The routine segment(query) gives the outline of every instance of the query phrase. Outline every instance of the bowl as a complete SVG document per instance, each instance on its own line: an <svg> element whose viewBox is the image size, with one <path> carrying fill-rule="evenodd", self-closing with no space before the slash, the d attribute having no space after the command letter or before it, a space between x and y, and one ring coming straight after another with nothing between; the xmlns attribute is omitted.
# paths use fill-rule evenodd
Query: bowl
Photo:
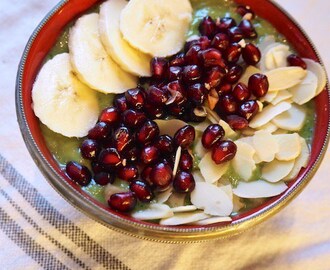
<svg viewBox="0 0 330 270"><path fill-rule="evenodd" d="M145 239L167 242L178 242L199 241L207 239L225 237L242 232L261 222L280 210L299 194L312 178L318 167L326 150L329 137L329 86L315 99L315 111L316 115L315 126L316 133L311 143L311 155L308 165L301 170L297 178L288 183L289 188L283 193L268 200L258 207L234 217L232 222L202 226L165 226L137 220L122 214L114 212L87 194L76 184L68 178L55 160L47 147L39 126L39 122L32 109L31 89L37 74L47 54L55 43L57 38L65 26L87 10L101 1L94 0L84 1L76 0L66 0L61 2L49 12L34 31L25 48L18 70L16 88L16 103L17 117L23 138L30 153L35 162L51 186L69 202L78 209L95 220L112 229ZM281 33L301 56L321 62L315 48L310 40L298 24L283 10L271 1L261 0L236 0L235 3L251 6L255 13L269 22Z"/></svg>

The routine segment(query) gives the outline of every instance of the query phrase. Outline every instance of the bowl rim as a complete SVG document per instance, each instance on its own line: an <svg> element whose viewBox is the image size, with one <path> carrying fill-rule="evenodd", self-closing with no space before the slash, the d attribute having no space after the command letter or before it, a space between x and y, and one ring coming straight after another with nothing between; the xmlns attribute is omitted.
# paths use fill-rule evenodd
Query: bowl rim
<svg viewBox="0 0 330 270"><path fill-rule="evenodd" d="M71 0L62 0L43 18L31 35L26 45L18 67L15 97L17 118L22 136L29 152L37 166L45 177L48 182L63 198L76 208L94 220L116 231L143 239L166 243L193 242L199 242L213 238L223 238L241 233L255 226L276 213L285 206L299 194L312 178L316 171L320 165L325 153L329 142L330 130L330 120L328 123L326 131L325 140L319 153L309 169L301 179L287 189L282 197L256 211L252 214L230 223L223 226L197 226L191 227L179 226L163 226L146 222L136 221L125 218L124 215L116 214L101 208L95 202L73 188L65 181L58 181L62 176L57 173L45 157L39 148L31 132L24 110L22 93L23 77L28 54L36 38L43 28L56 13L67 4ZM279 5L270 0L267 0L296 26L312 49L317 57L319 62L325 68L319 55L314 45L301 26ZM330 108L329 86L327 78L327 83L325 89L328 95L328 107Z"/></svg>

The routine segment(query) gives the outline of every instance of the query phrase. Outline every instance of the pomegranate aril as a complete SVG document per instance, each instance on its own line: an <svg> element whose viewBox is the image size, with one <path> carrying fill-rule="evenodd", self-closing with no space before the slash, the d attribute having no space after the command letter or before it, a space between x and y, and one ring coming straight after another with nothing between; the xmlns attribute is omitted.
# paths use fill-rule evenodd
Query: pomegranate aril
<svg viewBox="0 0 330 270"><path fill-rule="evenodd" d="M109 134L111 131L111 127L108 123L104 122L97 122L93 128L89 130L88 134L88 138L90 139L97 140L102 140L106 138Z"/></svg>
<svg viewBox="0 0 330 270"><path fill-rule="evenodd" d="M116 148L106 148L101 151L98 157L98 160L101 164L112 167L115 167L120 165L122 161L121 162L121 157L119 153Z"/></svg>
<svg viewBox="0 0 330 270"><path fill-rule="evenodd" d="M225 119L226 121L233 130L241 130L247 128L249 123L248 123L247 119L244 118L240 116L236 115L227 115Z"/></svg>
<svg viewBox="0 0 330 270"><path fill-rule="evenodd" d="M151 187L148 183L141 180L135 180L131 182L129 187L130 189L136 196L141 202L150 202L154 197L154 195Z"/></svg>
<svg viewBox="0 0 330 270"><path fill-rule="evenodd" d="M229 45L229 46L225 52L225 56L226 60L230 63L236 63L239 59L241 55L242 51L242 50L241 46L237 43L233 43Z"/></svg>
<svg viewBox="0 0 330 270"><path fill-rule="evenodd" d="M243 32L241 28L236 26L229 28L227 32L227 34L231 42L238 42L243 39Z"/></svg>
<svg viewBox="0 0 330 270"><path fill-rule="evenodd" d="M238 111L241 116L248 120L250 120L257 114L259 110L259 106L257 102L258 101L253 100L249 100L241 104Z"/></svg>
<svg viewBox="0 0 330 270"><path fill-rule="evenodd" d="M134 193L129 191L129 192L116 193L111 195L108 201L108 205L113 209L120 212L127 212L131 211L135 208L137 201L136 197Z"/></svg>
<svg viewBox="0 0 330 270"><path fill-rule="evenodd" d="M287 57L287 61L290 67L291 66L298 66L304 69L307 69L307 66L305 62L302 58L295 54L291 54Z"/></svg>
<svg viewBox="0 0 330 270"><path fill-rule="evenodd" d="M148 165L144 167L141 173L141 178L150 185L152 186L154 185L151 180L150 177L151 169L152 171L153 167L152 165Z"/></svg>
<svg viewBox="0 0 330 270"><path fill-rule="evenodd" d="M251 91L248 88L244 83L239 83L233 88L232 93L233 97L239 102L243 102L248 100L249 99L251 95Z"/></svg>
<svg viewBox="0 0 330 270"><path fill-rule="evenodd" d="M95 159L98 154L100 150L100 146L98 142L95 140L89 139L85 139L82 143L80 147L80 151L83 158L88 159Z"/></svg>
<svg viewBox="0 0 330 270"><path fill-rule="evenodd" d="M116 149L120 152L124 151L127 146L132 142L132 135L129 130L128 128L123 126L124 127L120 127L114 131L113 136L113 143Z"/></svg>
<svg viewBox="0 0 330 270"><path fill-rule="evenodd" d="M131 164L129 165L123 166L118 168L117 171L117 176L121 179L127 181L131 181L137 178L139 174L137 166Z"/></svg>
<svg viewBox="0 0 330 270"><path fill-rule="evenodd" d="M215 88L216 87L221 83L222 79L225 75L225 71L224 69L217 66L213 67L205 73L204 78L204 84L207 89Z"/></svg>
<svg viewBox="0 0 330 270"><path fill-rule="evenodd" d="M230 41L228 35L224 33L219 33L215 35L211 43L211 46L214 48L219 50L220 51L225 51L228 47L230 43Z"/></svg>
<svg viewBox="0 0 330 270"><path fill-rule="evenodd" d="M225 17L221 18L218 18L216 21L216 25L219 32L226 33L228 29L233 27L237 25L235 20L233 18L229 17Z"/></svg>
<svg viewBox="0 0 330 270"><path fill-rule="evenodd" d="M258 37L257 33L251 21L249 20L244 20L246 19L242 20L238 26L240 28L244 38L253 39Z"/></svg>
<svg viewBox="0 0 330 270"><path fill-rule="evenodd" d="M248 87L249 89L255 97L259 98L262 97L266 95L268 91L269 85L268 79L266 75L258 73L251 75L248 82Z"/></svg>
<svg viewBox="0 0 330 270"><path fill-rule="evenodd" d="M136 146L129 147L132 145L130 145L129 144L128 149L126 149L122 154L123 156L126 160L131 162L135 162L139 159L140 155L140 149Z"/></svg>
<svg viewBox="0 0 330 270"><path fill-rule="evenodd" d="M232 141L228 140L224 140L219 142L212 148L212 154L211 156L213 161L217 164L223 163L232 159L233 159L237 151L237 147L235 143Z"/></svg>
<svg viewBox="0 0 330 270"><path fill-rule="evenodd" d="M216 143L224 137L225 133L224 129L219 125L217 124L211 124L203 132L201 141L203 146L207 149L211 149Z"/></svg>
<svg viewBox="0 0 330 270"><path fill-rule="evenodd" d="M168 98L168 93L162 87L162 89L155 86L150 86L148 90L148 94L147 98L149 103L155 105L164 105L166 102Z"/></svg>
<svg viewBox="0 0 330 270"><path fill-rule="evenodd" d="M201 47L198 45L192 45L187 52L185 56L185 62L190 65L198 65L199 63L198 52L201 51Z"/></svg>
<svg viewBox="0 0 330 270"><path fill-rule="evenodd" d="M159 106L154 106L156 105L147 101L145 105L144 110L146 113L148 117L148 118L153 119L160 119L165 117L166 116L166 112L164 106L158 105Z"/></svg>
<svg viewBox="0 0 330 270"><path fill-rule="evenodd" d="M101 122L105 122L113 126L117 124L120 118L120 115L118 110L116 107L110 106L112 107L108 107L104 109L103 109L100 115L99 120Z"/></svg>
<svg viewBox="0 0 330 270"><path fill-rule="evenodd" d="M122 119L122 121L124 125L130 128L137 128L141 126L147 119L144 113L130 109L123 112Z"/></svg>
<svg viewBox="0 0 330 270"><path fill-rule="evenodd" d="M227 82L231 84L234 84L238 82L241 77L243 73L243 68L239 65L235 64L230 66L227 73L225 77Z"/></svg>
<svg viewBox="0 0 330 270"><path fill-rule="evenodd" d="M210 49L203 50L198 52L198 55L200 63L205 67L210 67L219 66L224 68L226 66L222 57L222 53L218 50L214 48L208 48Z"/></svg>
<svg viewBox="0 0 330 270"><path fill-rule="evenodd" d="M159 150L155 146L149 145L150 146L146 146L141 150L141 154L140 159L144 164L148 164L155 163L159 158L160 154Z"/></svg>
<svg viewBox="0 0 330 270"><path fill-rule="evenodd" d="M133 109L141 110L143 108L145 101L145 94L142 89L138 88L132 88L134 89L130 89L125 92L125 97L129 106Z"/></svg>
<svg viewBox="0 0 330 270"><path fill-rule="evenodd" d="M195 83L197 84L190 85L187 90L187 96L190 102L191 101L193 104L197 105L201 105L204 103L206 96L207 91L203 84L197 83Z"/></svg>
<svg viewBox="0 0 330 270"><path fill-rule="evenodd" d="M185 108L184 104L173 104L173 103L168 106L167 107L168 113L173 116L177 117L181 117L185 112Z"/></svg>
<svg viewBox="0 0 330 270"><path fill-rule="evenodd" d="M173 187L176 192L181 193L189 193L193 191L195 187L195 181L193 176L190 172L184 171L179 171L174 178L173 183Z"/></svg>
<svg viewBox="0 0 330 270"><path fill-rule="evenodd" d="M256 14L252 11L254 10L251 10L250 6L245 6L241 5L236 8L236 12L242 16L243 17L247 14L251 14L251 19L254 19L255 15Z"/></svg>
<svg viewBox="0 0 330 270"><path fill-rule="evenodd" d="M242 56L247 65L255 65L260 61L261 57L261 53L258 47L251 43L247 43L245 47L243 48L242 49Z"/></svg>
<svg viewBox="0 0 330 270"><path fill-rule="evenodd" d="M170 66L181 66L181 67L185 65L186 64L185 59L185 54L183 53L179 53L175 55L169 63Z"/></svg>
<svg viewBox="0 0 330 270"><path fill-rule="evenodd" d="M127 110L129 107L126 99L124 94L119 94L121 95L116 95L113 101L114 106L116 107L119 112L123 112Z"/></svg>
<svg viewBox="0 0 330 270"><path fill-rule="evenodd" d="M196 82L200 80L202 75L202 71L200 69L197 65L188 65L184 67L183 72L183 78L184 82L188 84Z"/></svg>
<svg viewBox="0 0 330 270"><path fill-rule="evenodd" d="M206 36L209 38L213 38L214 35L216 31L216 24L213 19L209 16L205 16L200 23L199 28L199 33L200 31L201 35Z"/></svg>
<svg viewBox="0 0 330 270"><path fill-rule="evenodd" d="M166 58L160 57L153 57L150 64L152 77L156 79L165 79L168 67L168 62Z"/></svg>
<svg viewBox="0 0 330 270"><path fill-rule="evenodd" d="M190 125L186 125L178 130L175 134L174 137L174 141L175 145L180 146L184 149L189 147L194 142L195 136L195 131L194 127Z"/></svg>
<svg viewBox="0 0 330 270"><path fill-rule="evenodd" d="M193 168L193 158L190 153L186 150L183 150L181 153L180 161L179 162L179 166L180 170L185 171L191 171Z"/></svg>
<svg viewBox="0 0 330 270"><path fill-rule="evenodd" d="M168 71L167 78L169 81L180 80L182 77L182 72L183 68L179 66L173 66L169 67Z"/></svg>
<svg viewBox="0 0 330 270"><path fill-rule="evenodd" d="M234 97L230 94L226 94L221 96L220 96L219 100L216 106L216 108L220 113L225 114L232 114L236 112L238 108L238 104Z"/></svg>
<svg viewBox="0 0 330 270"><path fill-rule="evenodd" d="M106 171L106 169L100 162L93 160L91 163L92 172L95 174L97 174L97 173Z"/></svg>
<svg viewBox="0 0 330 270"><path fill-rule="evenodd" d="M195 44L199 46L200 46L201 49L204 50L210 47L211 41L207 36L200 36L199 39L197 39Z"/></svg>
<svg viewBox="0 0 330 270"><path fill-rule="evenodd" d="M136 136L137 141L145 145L146 144L152 142L159 134L159 128L156 122L149 120L147 120L140 129L137 133Z"/></svg>
<svg viewBox="0 0 330 270"><path fill-rule="evenodd" d="M150 174L149 176L151 181L159 190L163 190L165 189L171 184L172 180L172 174L173 174L172 170L170 166L162 162L160 162L153 166L150 172Z"/></svg>
<svg viewBox="0 0 330 270"><path fill-rule="evenodd" d="M168 135L161 135L155 140L154 144L155 148L156 146L160 152L161 153L166 155L172 153L174 150L173 138Z"/></svg>
<svg viewBox="0 0 330 270"><path fill-rule="evenodd" d="M219 96L233 92L232 91L232 84L228 83L224 83L220 84L220 86L216 88L216 90Z"/></svg>
<svg viewBox="0 0 330 270"><path fill-rule="evenodd" d="M79 163L74 161L71 161L66 164L66 172L69 177L74 181L80 185L83 186L87 186L90 182L92 177L91 174L90 170L85 166L80 164Z"/></svg>
<svg viewBox="0 0 330 270"><path fill-rule="evenodd" d="M115 175L113 173L105 172L99 172L94 175L94 181L98 184L103 186L109 184L109 183L113 183L115 179Z"/></svg>

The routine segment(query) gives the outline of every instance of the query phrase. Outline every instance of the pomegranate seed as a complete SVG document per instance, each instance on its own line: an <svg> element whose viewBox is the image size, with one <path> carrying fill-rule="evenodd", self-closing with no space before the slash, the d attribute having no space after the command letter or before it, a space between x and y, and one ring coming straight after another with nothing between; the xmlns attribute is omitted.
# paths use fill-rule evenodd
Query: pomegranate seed
<svg viewBox="0 0 330 270"><path fill-rule="evenodd" d="M144 164L150 164L156 162L158 159L160 154L158 149L154 146L146 146L141 150L141 154L140 159Z"/></svg>
<svg viewBox="0 0 330 270"><path fill-rule="evenodd" d="M100 162L93 160L91 163L91 167L94 174L101 172L106 171L106 169Z"/></svg>
<svg viewBox="0 0 330 270"><path fill-rule="evenodd" d="M240 28L242 33L243 33L243 37L246 38L253 39L258 37L257 33L251 21L249 20L244 20L246 19L242 20L238 26Z"/></svg>
<svg viewBox="0 0 330 270"><path fill-rule="evenodd" d="M120 128L116 129L113 135L113 142L116 149L120 152L124 151L127 146L132 142L132 136L128 128L124 127L118 127Z"/></svg>
<svg viewBox="0 0 330 270"><path fill-rule="evenodd" d="M295 54L291 54L287 57L287 61L290 67L291 66L298 66L304 69L307 69L307 66L305 62L302 58Z"/></svg>
<svg viewBox="0 0 330 270"><path fill-rule="evenodd" d="M230 94L227 94L220 96L218 103L216 106L216 109L219 110L220 113L228 114L232 114L236 112L238 108L238 104L234 97Z"/></svg>
<svg viewBox="0 0 330 270"><path fill-rule="evenodd" d="M197 65L188 65L184 67L183 74L183 78L184 82L188 83L193 83L200 80L202 73L200 69Z"/></svg>
<svg viewBox="0 0 330 270"><path fill-rule="evenodd" d="M257 73L250 76L248 83L248 87L251 91L254 96L258 98L265 96L267 94L269 86L269 84L267 76L259 73Z"/></svg>
<svg viewBox="0 0 330 270"><path fill-rule="evenodd" d="M108 205L113 209L117 211L124 212L128 212L134 209L136 205L137 201L136 197L135 197L134 193L130 192L124 192L120 193L116 193L111 195L108 201Z"/></svg>
<svg viewBox="0 0 330 270"><path fill-rule="evenodd" d="M187 90L187 95L189 100L196 105L201 105L204 103L206 96L207 89L201 84L199 83L195 83L197 84L190 85Z"/></svg>
<svg viewBox="0 0 330 270"><path fill-rule="evenodd" d="M126 181L130 181L136 179L137 179L139 172L138 173L138 168L134 165L126 165L128 166L123 166L118 168L117 171L117 176L121 179Z"/></svg>
<svg viewBox="0 0 330 270"><path fill-rule="evenodd" d="M101 122L105 122L113 126L117 124L120 118L119 112L117 108L113 107L108 107L104 109L103 109L100 115L99 120Z"/></svg>
<svg viewBox="0 0 330 270"><path fill-rule="evenodd" d="M185 62L190 65L198 65L199 63L198 52L201 51L201 47L198 45L192 45L187 52L185 56Z"/></svg>
<svg viewBox="0 0 330 270"><path fill-rule="evenodd" d="M223 60L221 52L219 50L212 48L208 48L210 49L203 50L198 52L198 56L201 63L204 67L210 67L219 66L224 68L225 66L224 60Z"/></svg>
<svg viewBox="0 0 330 270"><path fill-rule="evenodd" d="M152 119L157 119L164 118L165 116L165 111L164 106L159 106L161 105L155 106L156 105L147 101L145 105L144 110L149 118Z"/></svg>
<svg viewBox="0 0 330 270"><path fill-rule="evenodd" d="M257 114L259 110L259 106L257 102L254 100L249 100L241 104L238 111L241 116L248 120L250 120Z"/></svg>
<svg viewBox="0 0 330 270"><path fill-rule="evenodd" d="M182 77L182 69L183 71L182 67L178 66L171 66L170 68L169 66L167 77L169 81L180 80Z"/></svg>
<svg viewBox="0 0 330 270"><path fill-rule="evenodd" d="M134 162L137 161L140 156L140 150L137 146L133 146L130 148L129 148L130 144L128 147L129 149L126 149L123 153L123 157L128 161Z"/></svg>
<svg viewBox="0 0 330 270"><path fill-rule="evenodd" d="M115 179L115 175L111 173L107 172L99 172L94 175L94 181L98 184L103 186L109 184L109 183L113 183Z"/></svg>
<svg viewBox="0 0 330 270"><path fill-rule="evenodd" d="M253 19L255 17L255 13L253 12L249 6L243 6L241 5L236 8L236 12L242 16L243 18L246 14L250 13L252 17L251 19Z"/></svg>
<svg viewBox="0 0 330 270"><path fill-rule="evenodd" d="M143 108L145 101L145 94L142 89L136 88L132 88L134 89L130 89L125 92L125 97L127 101L127 102L132 109L136 109L139 110Z"/></svg>
<svg viewBox="0 0 330 270"><path fill-rule="evenodd" d="M137 128L141 126L146 120L147 119L144 113L130 109L124 112L122 116L122 120L124 125L130 128Z"/></svg>
<svg viewBox="0 0 330 270"><path fill-rule="evenodd" d="M200 23L199 28L199 33L200 31L201 35L206 36L209 38L212 38L214 35L216 31L216 24L213 19L209 16L205 16Z"/></svg>
<svg viewBox="0 0 330 270"><path fill-rule="evenodd" d="M158 148L159 151L163 154L169 154L173 152L174 151L173 138L168 135L160 135L155 141L154 146Z"/></svg>
<svg viewBox="0 0 330 270"><path fill-rule="evenodd" d="M231 84L234 84L238 82L238 81L241 77L243 73L243 68L239 65L235 64L230 66L227 73L225 77L227 82Z"/></svg>
<svg viewBox="0 0 330 270"><path fill-rule="evenodd" d="M141 180L135 180L131 182L129 187L130 189L136 196L141 202L150 202L154 197L151 187L148 183Z"/></svg>
<svg viewBox="0 0 330 270"><path fill-rule="evenodd" d="M153 186L153 184L150 178L150 174L153 167L152 165L148 165L146 166L145 166L141 173L141 178L150 185Z"/></svg>
<svg viewBox="0 0 330 270"><path fill-rule="evenodd" d="M195 187L195 181L193 175L189 172L183 171L179 171L176 175L173 181L173 187L176 192L181 193L189 193L193 191Z"/></svg>
<svg viewBox="0 0 330 270"><path fill-rule="evenodd" d="M248 123L247 119L244 118L240 116L236 115L229 115L226 117L226 121L233 130L241 130L248 127Z"/></svg>
<svg viewBox="0 0 330 270"><path fill-rule="evenodd" d="M110 166L111 167L115 167L120 165L121 163L121 158L116 148L106 148L101 151L98 157L99 162L104 165Z"/></svg>
<svg viewBox="0 0 330 270"><path fill-rule="evenodd" d="M164 79L166 76L168 66L168 62L165 58L159 57L155 57L153 58L152 58L150 66L151 66L151 73L153 78L158 79Z"/></svg>
<svg viewBox="0 0 330 270"><path fill-rule="evenodd" d="M229 17L225 17L217 19L216 24L218 31L223 32L221 33L226 33L228 29L233 27L237 25L235 20L233 18Z"/></svg>
<svg viewBox="0 0 330 270"><path fill-rule="evenodd" d="M228 35L224 33L219 33L215 35L211 43L211 46L216 49L217 49L222 52L223 51L225 51L228 47L230 43L230 41Z"/></svg>
<svg viewBox="0 0 330 270"><path fill-rule="evenodd" d="M231 42L238 42L243 39L243 32L241 28L236 26L229 28L227 32L229 38Z"/></svg>
<svg viewBox="0 0 330 270"><path fill-rule="evenodd" d="M229 83L223 83L218 87L217 86L216 90L219 96L226 94L231 93L232 89L232 85Z"/></svg>
<svg viewBox="0 0 330 270"><path fill-rule="evenodd" d="M245 62L249 65L255 65L260 61L261 57L261 53L258 47L251 43L247 43L245 47L242 50L242 56Z"/></svg>
<svg viewBox="0 0 330 270"><path fill-rule="evenodd" d="M195 136L195 131L194 127L190 125L186 125L178 130L175 134L174 137L174 142L177 146L181 146L184 149L189 147L194 142Z"/></svg>
<svg viewBox="0 0 330 270"><path fill-rule="evenodd" d="M168 94L163 88L161 89L155 86L150 86L148 90L148 96L147 98L149 103L155 105L164 105L166 102L168 98Z"/></svg>
<svg viewBox="0 0 330 270"><path fill-rule="evenodd" d="M204 50L210 47L211 42L209 38L206 36L200 36L200 38L196 40L196 43L195 44L200 46L201 49Z"/></svg>
<svg viewBox="0 0 330 270"><path fill-rule="evenodd" d="M165 189L171 184L172 180L172 170L170 166L161 162L153 166L150 172L150 179L152 182L158 189L163 190Z"/></svg>
<svg viewBox="0 0 330 270"><path fill-rule="evenodd" d="M218 142L212 149L212 160L217 164L223 163L232 159L233 159L236 153L237 149L237 147L235 143L229 140L225 140Z"/></svg>
<svg viewBox="0 0 330 270"><path fill-rule="evenodd" d="M88 134L88 138L90 139L97 140L101 140L106 138L109 134L111 130L111 126L108 123L104 122L98 122L93 128L89 130Z"/></svg>
<svg viewBox="0 0 330 270"><path fill-rule="evenodd" d="M204 84L207 89L209 89L217 87L221 83L222 79L225 75L225 70L217 66L213 67L208 71L205 73L204 78Z"/></svg>
<svg viewBox="0 0 330 270"><path fill-rule="evenodd" d="M181 66L181 67L185 65L186 64L185 59L185 54L183 53L179 53L175 55L172 59L169 64L171 66Z"/></svg>
<svg viewBox="0 0 330 270"><path fill-rule="evenodd" d="M242 50L241 46L237 43L232 43L227 49L225 53L226 59L229 63L236 63L239 59L241 55L242 51Z"/></svg>
<svg viewBox="0 0 330 270"><path fill-rule="evenodd" d="M83 158L88 159L95 159L98 154L100 150L100 146L96 140L89 139L85 139L82 143L80 149L81 154Z"/></svg>
<svg viewBox="0 0 330 270"><path fill-rule="evenodd" d="M232 93L233 97L239 102L243 102L248 100L249 99L251 95L251 91L248 88L244 83L239 83L233 88Z"/></svg>
<svg viewBox="0 0 330 270"><path fill-rule="evenodd" d="M137 141L143 144L146 144L153 141L159 134L159 128L156 122L149 120L148 121L143 124L143 125L137 133Z"/></svg>
<svg viewBox="0 0 330 270"><path fill-rule="evenodd" d="M167 106L167 111L168 109L169 114L173 115L171 116L179 117L183 115L184 115L185 111L185 107L184 104L169 104L171 105Z"/></svg>
<svg viewBox="0 0 330 270"><path fill-rule="evenodd" d="M193 158L190 153L186 150L183 150L181 153L180 161L179 162L179 166L180 170L185 171L191 171L193 168Z"/></svg>
<svg viewBox="0 0 330 270"><path fill-rule="evenodd" d="M203 133L201 141L202 141L202 145L207 149L209 149L213 147L216 143L224 137L225 133L224 129L219 125L217 124L212 124L208 126Z"/></svg>
<svg viewBox="0 0 330 270"><path fill-rule="evenodd" d="M116 95L113 101L114 106L116 107L119 112L123 112L127 110L129 107L126 99L124 94L119 94L121 95Z"/></svg>
<svg viewBox="0 0 330 270"><path fill-rule="evenodd" d="M86 186L90 183L91 179L92 178L91 173L87 167L78 163L79 162L71 161L66 164L66 172L69 177L74 181L80 185L82 186Z"/></svg>

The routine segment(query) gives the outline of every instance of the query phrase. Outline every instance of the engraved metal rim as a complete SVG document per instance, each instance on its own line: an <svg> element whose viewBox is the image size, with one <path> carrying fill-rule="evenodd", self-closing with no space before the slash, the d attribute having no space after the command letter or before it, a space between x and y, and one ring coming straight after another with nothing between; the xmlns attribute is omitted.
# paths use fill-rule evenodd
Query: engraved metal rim
<svg viewBox="0 0 330 270"><path fill-rule="evenodd" d="M204 241L213 238L224 238L229 237L247 230L280 210L290 201L297 196L312 178L320 164L324 155L329 141L330 123L328 123L326 137L321 150L311 168L305 175L286 196L249 216L233 222L228 225L219 227L195 228L162 227L155 224L147 225L125 219L105 210L88 200L71 187L51 166L38 147L28 126L23 108L22 95L22 80L27 56L36 37L44 26L54 14L66 4L70 0L62 0L48 13L33 32L24 50L19 66L16 81L16 91L15 95L16 103L16 111L17 117L23 138L28 149L36 164L52 187L67 201L71 203L75 208L83 212L96 221L116 231L142 239L165 243L198 242ZM286 16L297 26L313 49L323 67L324 66L314 45L299 24L285 11L276 3L269 1ZM327 82L326 89L329 97L329 87ZM328 102L330 105L330 101L328 97Z"/></svg>

